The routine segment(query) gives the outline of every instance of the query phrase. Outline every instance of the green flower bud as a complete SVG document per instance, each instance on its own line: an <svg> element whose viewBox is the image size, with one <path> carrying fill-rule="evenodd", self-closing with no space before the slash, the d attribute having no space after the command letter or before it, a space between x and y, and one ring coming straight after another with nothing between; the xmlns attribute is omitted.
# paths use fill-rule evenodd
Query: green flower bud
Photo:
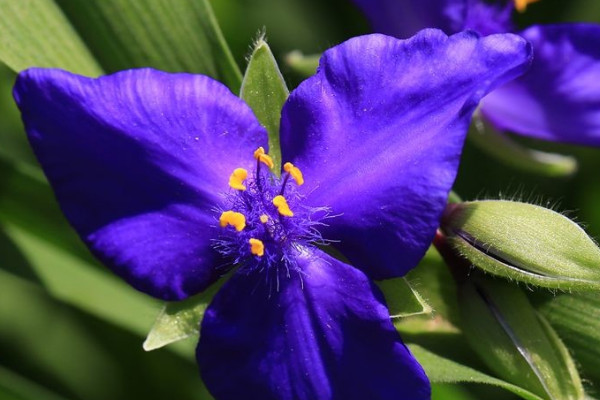
<svg viewBox="0 0 600 400"><path fill-rule="evenodd" d="M496 201L475 201L449 205L442 224L443 229L451 246L474 265L492 274L543 287L567 290L592 290L600 288L600 250L589 236L574 222L562 215L549 209L526 203L500 200Z"/></svg>

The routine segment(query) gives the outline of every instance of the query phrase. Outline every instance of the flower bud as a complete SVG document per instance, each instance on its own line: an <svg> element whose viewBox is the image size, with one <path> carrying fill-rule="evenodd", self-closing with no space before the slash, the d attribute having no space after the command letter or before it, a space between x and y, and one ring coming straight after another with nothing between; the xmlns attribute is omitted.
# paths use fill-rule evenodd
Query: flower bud
<svg viewBox="0 0 600 400"><path fill-rule="evenodd" d="M496 201L475 201L449 205L443 220L442 227L450 245L474 265L492 274L543 287L567 290L591 290L600 288L600 250L591 238L574 222L562 215L549 209L526 203L500 200Z"/></svg>

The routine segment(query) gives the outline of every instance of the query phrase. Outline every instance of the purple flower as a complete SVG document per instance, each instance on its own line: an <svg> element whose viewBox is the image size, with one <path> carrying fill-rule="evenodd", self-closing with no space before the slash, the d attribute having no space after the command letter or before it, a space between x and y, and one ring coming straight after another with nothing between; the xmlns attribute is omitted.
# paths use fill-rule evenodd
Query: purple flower
<svg viewBox="0 0 600 400"><path fill-rule="evenodd" d="M14 91L30 140L66 216L95 255L133 286L160 299L179 300L202 291L227 271L236 270L214 298L203 318L197 356L204 382L216 399L428 399L431 393L426 375L403 343L391 322L381 293L371 280L402 276L417 264L432 240L456 173L461 149L472 112L485 92L523 72L530 59L528 43L513 34L480 38L471 32L448 37L437 30L426 30L406 42L377 34L353 39L324 53L318 73L294 90L282 110L281 141L283 159L287 161L281 179L271 173L266 132L246 105L219 83L205 76L166 73L148 69L130 70L92 80L55 69L33 69L20 73ZM315 245L330 243L349 259L353 267L323 252Z"/></svg>
<svg viewBox="0 0 600 400"><path fill-rule="evenodd" d="M600 25L580 23L549 25L535 25L519 33L533 45L534 59L529 72L490 93L481 103L481 114L497 128L539 139L584 145L600 146ZM401 38L410 36L418 30L428 27L438 27L450 34L467 29L473 29L484 35L495 33L515 31L510 19L515 7L513 1L501 0L492 3L482 0L353 0L365 13L376 31ZM517 6L522 9L529 1L517 1Z"/></svg>

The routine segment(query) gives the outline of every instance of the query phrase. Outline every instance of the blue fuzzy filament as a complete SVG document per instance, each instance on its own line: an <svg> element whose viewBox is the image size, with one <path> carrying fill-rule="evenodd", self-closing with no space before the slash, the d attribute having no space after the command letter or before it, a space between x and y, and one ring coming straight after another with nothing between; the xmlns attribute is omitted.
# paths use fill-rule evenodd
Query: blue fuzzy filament
<svg viewBox="0 0 600 400"><path fill-rule="evenodd" d="M264 272L267 283L273 275L279 279L281 272L289 278L295 275L301 276L302 272L295 261L299 252L311 246L326 244L317 228L329 214L327 207L307 207L302 204L302 197L298 192L293 179L286 174L280 178L264 168L260 168L260 163L257 163L257 171L245 180L246 190L231 190L225 194L224 209L216 209L216 216L226 211L232 211L245 215L246 225L240 232L232 226L221 227L219 237L213 241L214 248L230 261L229 268L238 266L238 272L249 275L258 272ZM282 193L285 197L289 206L294 216L283 216L273 203L273 199ZM259 239L264 245L264 253L261 257L252 253L249 239Z"/></svg>

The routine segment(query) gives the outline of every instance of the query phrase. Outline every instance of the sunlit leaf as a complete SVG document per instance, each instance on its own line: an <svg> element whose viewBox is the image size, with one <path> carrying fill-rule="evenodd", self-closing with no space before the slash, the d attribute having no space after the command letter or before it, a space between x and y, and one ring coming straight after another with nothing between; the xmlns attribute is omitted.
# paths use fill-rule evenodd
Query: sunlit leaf
<svg viewBox="0 0 600 400"><path fill-rule="evenodd" d="M102 70L84 44L65 16L52 0L0 0L0 60L17 72L33 66L44 67L57 67L81 74L92 76L100 75Z"/></svg>
<svg viewBox="0 0 600 400"><path fill-rule="evenodd" d="M505 380L535 393L542 398L552 400L581 400L584 395L582 384L574 364L564 345L549 325L537 313L519 287L508 282L477 275L469 278L459 286L459 298L463 331L474 349L485 362L488 367Z"/></svg>
<svg viewBox="0 0 600 400"><path fill-rule="evenodd" d="M104 68L108 72L138 67L151 67L167 71L200 73L209 75L227 84L232 91L238 92L241 82L241 74L225 42L210 6L207 0L153 0L141 1L119 0L56 0Z"/></svg>
<svg viewBox="0 0 600 400"><path fill-rule="evenodd" d="M10 225L4 225L4 232L21 252L39 283L54 297L86 312L143 336L152 323L152 319L159 307L159 302L148 296L134 290L118 278L88 264L77 257L18 227Z"/></svg>
<svg viewBox="0 0 600 400"><path fill-rule="evenodd" d="M76 308L64 303L36 284L0 270L0 349L2 356L2 367L10 370L12 379L16 373L26 379L34 381L48 390L68 398L92 400L121 400L143 398L173 398L205 400L209 398L198 376L197 368L193 363L170 352L144 353L141 348L141 336L112 324L113 320L103 319L101 314L88 314L84 308ZM5 371L0 370L0 387L4 385L17 389L19 382L7 382ZM98 302L117 309L109 298L103 299L97 298ZM125 302L120 308L129 308ZM45 400L42 395L33 398ZM20 395L26 388L21 387Z"/></svg>
<svg viewBox="0 0 600 400"><path fill-rule="evenodd" d="M478 400L474 395L469 393L465 388L459 385L451 384L440 384L432 383L432 400Z"/></svg>
<svg viewBox="0 0 600 400"><path fill-rule="evenodd" d="M214 284L206 291L182 301L176 302L167 302L160 311L143 345L144 349L147 351L155 350L170 344L192 337L198 338L199 334L200 323L206 309L212 298L223 283L224 277L219 282Z"/></svg>
<svg viewBox="0 0 600 400"><path fill-rule="evenodd" d="M412 270L406 277L409 283L432 309L433 315L438 316L452 324L457 324L458 312L456 285L447 267L436 250L432 247L428 251L417 267Z"/></svg>
<svg viewBox="0 0 600 400"><path fill-rule="evenodd" d="M425 370L430 380L435 383L475 383L492 385L500 387L518 395L527 400L542 400L544 399L520 387L496 378L433 353L420 346L409 344L410 350Z"/></svg>
<svg viewBox="0 0 600 400"><path fill-rule="evenodd" d="M410 284L405 278L394 278L376 282L384 294L389 311L392 318L398 318L422 314L427 314L432 312L432 308L424 299Z"/></svg>

